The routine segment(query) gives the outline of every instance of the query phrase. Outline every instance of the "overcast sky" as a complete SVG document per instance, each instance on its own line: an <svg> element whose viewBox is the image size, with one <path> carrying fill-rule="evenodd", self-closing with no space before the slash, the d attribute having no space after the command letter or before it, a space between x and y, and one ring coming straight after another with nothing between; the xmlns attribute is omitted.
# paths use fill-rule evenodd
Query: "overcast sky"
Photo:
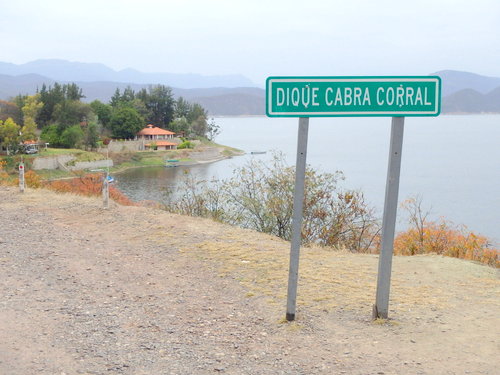
<svg viewBox="0 0 500 375"><path fill-rule="evenodd" d="M500 0L309 0L305 1L287 0L67 0L0 0L0 61L20 64L42 58L56 58L84 62L99 62L117 70L129 67L146 72L161 72L215 74L242 74L262 86L266 77L273 75L422 75L445 69L453 69L500 77Z"/></svg>

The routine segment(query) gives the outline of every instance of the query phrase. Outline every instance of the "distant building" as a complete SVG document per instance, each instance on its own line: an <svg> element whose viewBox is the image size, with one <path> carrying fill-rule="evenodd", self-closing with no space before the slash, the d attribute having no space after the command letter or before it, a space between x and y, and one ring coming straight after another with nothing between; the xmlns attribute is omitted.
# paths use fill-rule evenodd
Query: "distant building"
<svg viewBox="0 0 500 375"><path fill-rule="evenodd" d="M137 133L137 139L145 141L144 145L146 149L163 150L172 150L177 148L177 144L171 141L175 138L174 137L175 133L155 126L151 124Z"/></svg>

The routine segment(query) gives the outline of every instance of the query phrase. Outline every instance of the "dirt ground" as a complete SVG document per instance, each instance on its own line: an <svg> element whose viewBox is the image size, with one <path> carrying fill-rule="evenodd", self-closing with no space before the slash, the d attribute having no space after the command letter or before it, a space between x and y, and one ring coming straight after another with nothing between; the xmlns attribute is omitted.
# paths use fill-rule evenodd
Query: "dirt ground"
<svg viewBox="0 0 500 375"><path fill-rule="evenodd" d="M112 205L108 210L102 209L102 200L28 189L23 195L14 188L0 187L0 375L56 374L305 374L499 374L500 284L498 270L470 262L435 256L399 257L394 258L389 320L371 322L371 311L375 296L377 257L317 248L302 249L297 322L284 322L289 244L273 237L212 222L208 220L179 216L151 208Z"/></svg>

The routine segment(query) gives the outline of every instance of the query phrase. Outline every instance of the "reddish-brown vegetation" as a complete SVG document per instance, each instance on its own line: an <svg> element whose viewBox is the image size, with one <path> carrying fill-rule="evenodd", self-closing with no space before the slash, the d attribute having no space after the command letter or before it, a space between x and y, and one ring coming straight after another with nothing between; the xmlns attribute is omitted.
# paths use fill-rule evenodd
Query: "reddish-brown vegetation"
<svg viewBox="0 0 500 375"><path fill-rule="evenodd" d="M98 196L102 194L103 175L99 174L89 174L87 175L71 179L53 181L45 183L44 187L48 188L57 192L69 192L81 195L90 196ZM117 203L130 206L135 205L135 203L123 194L120 190L113 186L109 186L109 196Z"/></svg>
<svg viewBox="0 0 500 375"><path fill-rule="evenodd" d="M30 170L26 172L25 173L25 182L26 186L33 188L39 188L42 186L42 182L40 176L35 172L31 170Z"/></svg>
<svg viewBox="0 0 500 375"><path fill-rule="evenodd" d="M476 261L496 267L500 267L500 252L495 249L489 248L489 242L487 238L469 231L465 228L459 229L454 228L443 219L441 222L426 222L424 226L420 230L413 228L398 234L395 240L394 247L394 253L397 255L412 255L433 253L463 259Z"/></svg>
<svg viewBox="0 0 500 375"><path fill-rule="evenodd" d="M0 185L11 185L11 186L16 184L16 180L5 171L5 168L7 164L7 162L3 160L0 160Z"/></svg>

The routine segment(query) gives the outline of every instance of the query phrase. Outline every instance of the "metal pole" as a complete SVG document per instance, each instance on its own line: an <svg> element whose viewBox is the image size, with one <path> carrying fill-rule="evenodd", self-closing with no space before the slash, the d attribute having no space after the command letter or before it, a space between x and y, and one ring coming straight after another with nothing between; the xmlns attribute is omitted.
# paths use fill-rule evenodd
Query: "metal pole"
<svg viewBox="0 0 500 375"><path fill-rule="evenodd" d="M299 118L299 122L296 165L296 170L292 224L292 232L290 258L288 289L286 318L289 322L295 320L297 288L298 278L299 259L301 240L302 216L304 196L307 147L308 136L309 118Z"/></svg>
<svg viewBox="0 0 500 375"><path fill-rule="evenodd" d="M388 315L388 311L392 262L395 228L398 200L400 173L402 150L404 127L404 117L392 117L390 146L388 167L382 228L382 244L379 258L377 288L376 295L376 303L373 309L373 319L382 318L387 319Z"/></svg>

